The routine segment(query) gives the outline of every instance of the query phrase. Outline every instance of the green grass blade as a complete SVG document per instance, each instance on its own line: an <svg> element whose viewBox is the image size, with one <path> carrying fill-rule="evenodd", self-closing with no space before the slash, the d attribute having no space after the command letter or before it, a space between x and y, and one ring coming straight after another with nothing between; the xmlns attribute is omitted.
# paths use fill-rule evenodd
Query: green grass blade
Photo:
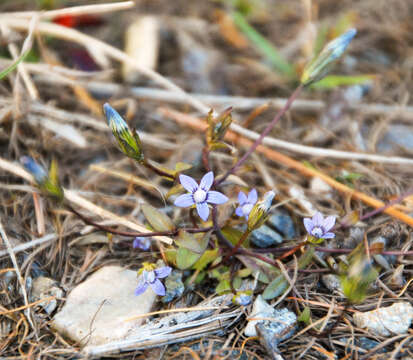
<svg viewBox="0 0 413 360"><path fill-rule="evenodd" d="M9 66L5 69L0 72L0 80L1 80L7 76L13 71L17 68L17 67L26 57L29 54L30 50L31 49L29 49L17 58L16 61Z"/></svg>
<svg viewBox="0 0 413 360"><path fill-rule="evenodd" d="M238 12L233 12L233 18L234 22L252 43L255 48L264 56L267 58L276 69L278 71L282 74L292 78L296 78L297 76L294 67L289 64L283 57L279 52L276 47L257 31L250 25L246 19L242 14Z"/></svg>

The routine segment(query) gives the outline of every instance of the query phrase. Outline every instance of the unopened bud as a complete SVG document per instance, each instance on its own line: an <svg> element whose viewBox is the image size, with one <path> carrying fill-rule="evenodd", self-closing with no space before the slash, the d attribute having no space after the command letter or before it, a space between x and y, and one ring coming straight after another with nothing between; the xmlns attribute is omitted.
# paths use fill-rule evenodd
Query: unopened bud
<svg viewBox="0 0 413 360"><path fill-rule="evenodd" d="M20 158L20 161L27 171L29 171L33 176L35 181L38 186L45 194L50 196L58 200L58 201L62 201L64 196L62 188L59 183L58 176L57 163L53 160L48 174L44 168L40 165L32 158L28 156L24 156Z"/></svg>
<svg viewBox="0 0 413 360"><path fill-rule="evenodd" d="M122 152L129 157L132 158L141 163L144 159L141 143L138 135L136 132L132 132L125 121L116 110L111 107L108 103L105 103L103 107L106 118L111 129L113 134L117 140L119 146Z"/></svg>
<svg viewBox="0 0 413 360"><path fill-rule="evenodd" d="M232 108L227 108L224 112L214 119L212 109L209 113L207 119L209 127L208 126L208 131L207 135L208 143L216 143L222 141L228 129L232 122L232 116L231 114Z"/></svg>
<svg viewBox="0 0 413 360"><path fill-rule="evenodd" d="M263 200L255 204L250 213L248 219L248 229L251 231L261 226L267 219L268 214L271 207L272 202L275 195L275 191L270 191L266 193L265 192Z"/></svg>
<svg viewBox="0 0 413 360"><path fill-rule="evenodd" d="M336 60L342 55L353 38L357 33L356 29L351 29L346 32L337 38L327 44L323 49L305 68L302 75L301 79L301 83L305 85L309 85L322 79L328 72Z"/></svg>

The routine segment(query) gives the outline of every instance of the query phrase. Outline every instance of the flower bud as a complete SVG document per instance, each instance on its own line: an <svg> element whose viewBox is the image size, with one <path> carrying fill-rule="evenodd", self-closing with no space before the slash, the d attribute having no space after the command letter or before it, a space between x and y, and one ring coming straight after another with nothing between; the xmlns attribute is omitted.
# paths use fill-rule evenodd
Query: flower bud
<svg viewBox="0 0 413 360"><path fill-rule="evenodd" d="M37 163L34 159L28 156L24 156L20 158L20 161L27 171L29 171L33 176L36 183L41 190L46 194L58 200L58 201L62 201L64 196L62 187L60 186L58 178L58 174L57 163L54 161L52 161L49 172L49 175L42 166Z"/></svg>
<svg viewBox="0 0 413 360"><path fill-rule="evenodd" d="M328 72L336 60L341 57L344 52L356 33L356 29L351 29L346 32L337 38L327 44L323 49L305 68L303 72L300 80L302 84L306 86L318 81L322 79Z"/></svg>
<svg viewBox="0 0 413 360"><path fill-rule="evenodd" d="M232 116L231 114L232 108L227 108L224 112L214 119L212 109L209 113L207 118L208 126L207 136L207 140L209 144L220 142L224 138L225 134L232 122Z"/></svg>
<svg viewBox="0 0 413 360"><path fill-rule="evenodd" d="M114 109L106 102L103 107L106 118L114 136L116 138L121 151L127 156L134 159L139 162L142 163L144 159L141 143L138 135L136 132L132 132L124 120L115 109Z"/></svg>
<svg viewBox="0 0 413 360"><path fill-rule="evenodd" d="M249 214L248 221L248 229L251 231L261 226L267 219L268 214L271 207L272 201L275 195L275 191L270 191L264 194L264 198L254 206Z"/></svg>

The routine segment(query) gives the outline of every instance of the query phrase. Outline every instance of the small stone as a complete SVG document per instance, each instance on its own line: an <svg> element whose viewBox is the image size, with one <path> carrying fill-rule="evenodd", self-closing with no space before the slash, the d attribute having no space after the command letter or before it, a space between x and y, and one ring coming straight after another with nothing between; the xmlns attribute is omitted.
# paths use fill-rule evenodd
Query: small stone
<svg viewBox="0 0 413 360"><path fill-rule="evenodd" d="M399 124L393 124L388 127L386 132L382 139L378 142L377 147L379 152L393 152L396 150L401 148L411 153L413 150L413 133L410 126Z"/></svg>
<svg viewBox="0 0 413 360"><path fill-rule="evenodd" d="M45 277L41 276L34 279L32 285L31 297L31 301L35 301L52 296L54 296L56 299L46 301L38 304L47 312L45 313L51 314L56 308L57 304L57 300L63 298L64 294L63 290L59 288L55 280Z"/></svg>
<svg viewBox="0 0 413 360"><path fill-rule="evenodd" d="M405 302L401 302L392 305L391 307L381 308L375 310L363 313L360 312L353 315L353 319L357 327L365 328L373 334L379 336L393 336L396 334L402 334L407 332L411 324L413 317L413 306L409 303Z"/></svg>
<svg viewBox="0 0 413 360"><path fill-rule="evenodd" d="M323 195L331 193L332 189L330 185L325 182L325 181L318 177L314 177L311 181L310 186L311 190L316 194L318 195L323 194Z"/></svg>
<svg viewBox="0 0 413 360"><path fill-rule="evenodd" d="M162 298L162 302L164 303L168 303L172 301L173 299L181 297L185 289L184 285L182 281L182 273L181 271L173 270L171 274L165 279L166 295Z"/></svg>
<svg viewBox="0 0 413 360"><path fill-rule="evenodd" d="M287 239L291 239L296 237L296 233L294 223L291 217L288 215L280 212L272 215L268 218L267 224L272 227L276 230L283 235L283 237Z"/></svg>
<svg viewBox="0 0 413 360"><path fill-rule="evenodd" d="M282 243L283 239L280 234L279 234L266 225L264 225L259 228L253 231L251 235L251 240L253 244L261 248L269 247L278 244Z"/></svg>
<svg viewBox="0 0 413 360"><path fill-rule="evenodd" d="M265 320L249 320L244 332L246 336L257 336L256 324L263 324L260 328L261 333L263 332L271 332L271 336L276 339L277 343L290 337L294 331L297 318L294 313L285 308L279 310L275 309L264 300L260 294L255 301L249 318L265 318Z"/></svg>
<svg viewBox="0 0 413 360"><path fill-rule="evenodd" d="M343 292L339 278L336 275L332 274L326 274L328 275L323 275L322 278L321 277L323 283L327 288L328 289L334 293L338 292L341 295L343 295Z"/></svg>
<svg viewBox="0 0 413 360"><path fill-rule="evenodd" d="M52 322L52 327L65 336L83 345L100 345L115 341L123 340L127 336L133 336L133 331L139 331L139 327L145 318L128 321L124 321L132 317L150 312L157 295L149 288L141 296L135 296L134 292L138 282L136 272L117 266L105 266L93 274L85 281L74 288L68 296L66 302L61 311L56 314Z"/></svg>

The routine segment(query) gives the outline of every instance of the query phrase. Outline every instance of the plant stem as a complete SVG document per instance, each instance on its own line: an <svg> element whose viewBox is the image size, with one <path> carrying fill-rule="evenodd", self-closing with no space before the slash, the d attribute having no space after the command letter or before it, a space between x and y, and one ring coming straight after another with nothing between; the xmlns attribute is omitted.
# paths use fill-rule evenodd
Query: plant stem
<svg viewBox="0 0 413 360"><path fill-rule="evenodd" d="M151 163L147 160L145 159L142 163L145 167L154 172L160 176L168 178L172 180L175 180L175 177L171 174L160 169L156 166Z"/></svg>
<svg viewBox="0 0 413 360"><path fill-rule="evenodd" d="M103 225L99 224L85 216L69 205L66 205L69 210L81 219L84 223L92 226L100 230L117 235L129 237L142 237L165 236L177 236L178 232L181 230L191 233L198 233L207 232L213 229L213 227L199 228L185 228L177 229L170 231L151 232L143 233L124 231L119 230Z"/></svg>
<svg viewBox="0 0 413 360"><path fill-rule="evenodd" d="M283 115L288 111L291 105L301 92L304 86L300 84L291 95L282 109L279 110L279 111L273 119L267 126L261 134L255 141L245 154L241 157L233 167L226 172L222 178L215 182L215 186L217 186L223 182L230 175L236 172L238 169L255 150L261 144L263 140L270 132Z"/></svg>
<svg viewBox="0 0 413 360"><path fill-rule="evenodd" d="M371 211L362 216L361 216L359 220L365 220L377 214L382 212L392 206L401 202L406 198L411 195L413 195L413 188L410 188L409 190L401 195L400 196L381 207Z"/></svg>

